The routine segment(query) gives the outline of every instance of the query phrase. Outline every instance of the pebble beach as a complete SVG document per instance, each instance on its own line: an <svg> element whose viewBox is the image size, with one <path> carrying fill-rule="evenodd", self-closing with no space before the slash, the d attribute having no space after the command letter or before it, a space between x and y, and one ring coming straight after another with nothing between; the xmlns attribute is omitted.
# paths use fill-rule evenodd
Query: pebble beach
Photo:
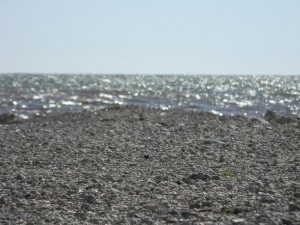
<svg viewBox="0 0 300 225"><path fill-rule="evenodd" d="M35 117L28 120L17 119L12 116L0 120L0 224L147 224L300 224L300 117L280 117L268 110L264 118L253 118L241 116L221 116L206 112L176 109L172 110L164 110L141 107L116 107L101 110L71 113L45 117Z"/></svg>

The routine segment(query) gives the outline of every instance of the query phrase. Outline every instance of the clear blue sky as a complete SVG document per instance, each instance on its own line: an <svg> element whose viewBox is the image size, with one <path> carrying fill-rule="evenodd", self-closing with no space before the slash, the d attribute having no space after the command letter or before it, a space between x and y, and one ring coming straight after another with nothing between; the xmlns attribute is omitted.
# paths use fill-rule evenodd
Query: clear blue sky
<svg viewBox="0 0 300 225"><path fill-rule="evenodd" d="M226 74L300 74L300 0L168 0L0 0L0 73L14 72L53 73L127 73Z"/></svg>

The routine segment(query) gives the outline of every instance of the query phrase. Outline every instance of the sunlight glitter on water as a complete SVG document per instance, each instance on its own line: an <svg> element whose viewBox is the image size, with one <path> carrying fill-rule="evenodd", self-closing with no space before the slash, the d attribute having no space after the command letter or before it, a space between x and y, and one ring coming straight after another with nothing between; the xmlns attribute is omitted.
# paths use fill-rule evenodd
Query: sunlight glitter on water
<svg viewBox="0 0 300 225"><path fill-rule="evenodd" d="M113 75L49 75L11 74L9 75L0 75L0 113L10 112L30 116L37 112L42 115L72 111L81 111L85 109L97 109L119 105L129 105L153 107L166 109L176 108L209 111L225 115L237 115L262 116L267 109L273 110L283 115L299 115L300 99L300 76L171 76Z"/></svg>

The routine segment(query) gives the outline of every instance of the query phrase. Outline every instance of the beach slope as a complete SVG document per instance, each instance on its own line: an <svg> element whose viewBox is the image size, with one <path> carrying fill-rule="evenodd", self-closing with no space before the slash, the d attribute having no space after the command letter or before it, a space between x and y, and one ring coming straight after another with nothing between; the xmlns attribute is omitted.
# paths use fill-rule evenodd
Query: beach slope
<svg viewBox="0 0 300 225"><path fill-rule="evenodd" d="M161 111L163 110L132 107L123 107L102 110L93 112L69 113L57 116L34 118L27 121L11 121L0 125L0 220L2 224L165 224L214 224L221 222L228 224L300 224L300 124L297 118L285 120L268 117L264 120L239 116L227 117L214 115L210 113L179 110Z"/></svg>

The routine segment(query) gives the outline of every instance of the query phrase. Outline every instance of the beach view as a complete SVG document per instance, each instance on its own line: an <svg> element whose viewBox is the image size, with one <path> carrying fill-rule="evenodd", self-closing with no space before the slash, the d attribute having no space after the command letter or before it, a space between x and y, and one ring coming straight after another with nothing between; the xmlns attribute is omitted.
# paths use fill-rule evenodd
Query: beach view
<svg viewBox="0 0 300 225"><path fill-rule="evenodd" d="M158 225L163 224L234 224L238 225L257 224L300 225L300 64L299 49L300 3L296 1L259 1L243 2L235 0L223 1L130 1L77 1L63 0L59 2L30 0L26 1L0 1L0 171L0 224L128 224Z"/></svg>

